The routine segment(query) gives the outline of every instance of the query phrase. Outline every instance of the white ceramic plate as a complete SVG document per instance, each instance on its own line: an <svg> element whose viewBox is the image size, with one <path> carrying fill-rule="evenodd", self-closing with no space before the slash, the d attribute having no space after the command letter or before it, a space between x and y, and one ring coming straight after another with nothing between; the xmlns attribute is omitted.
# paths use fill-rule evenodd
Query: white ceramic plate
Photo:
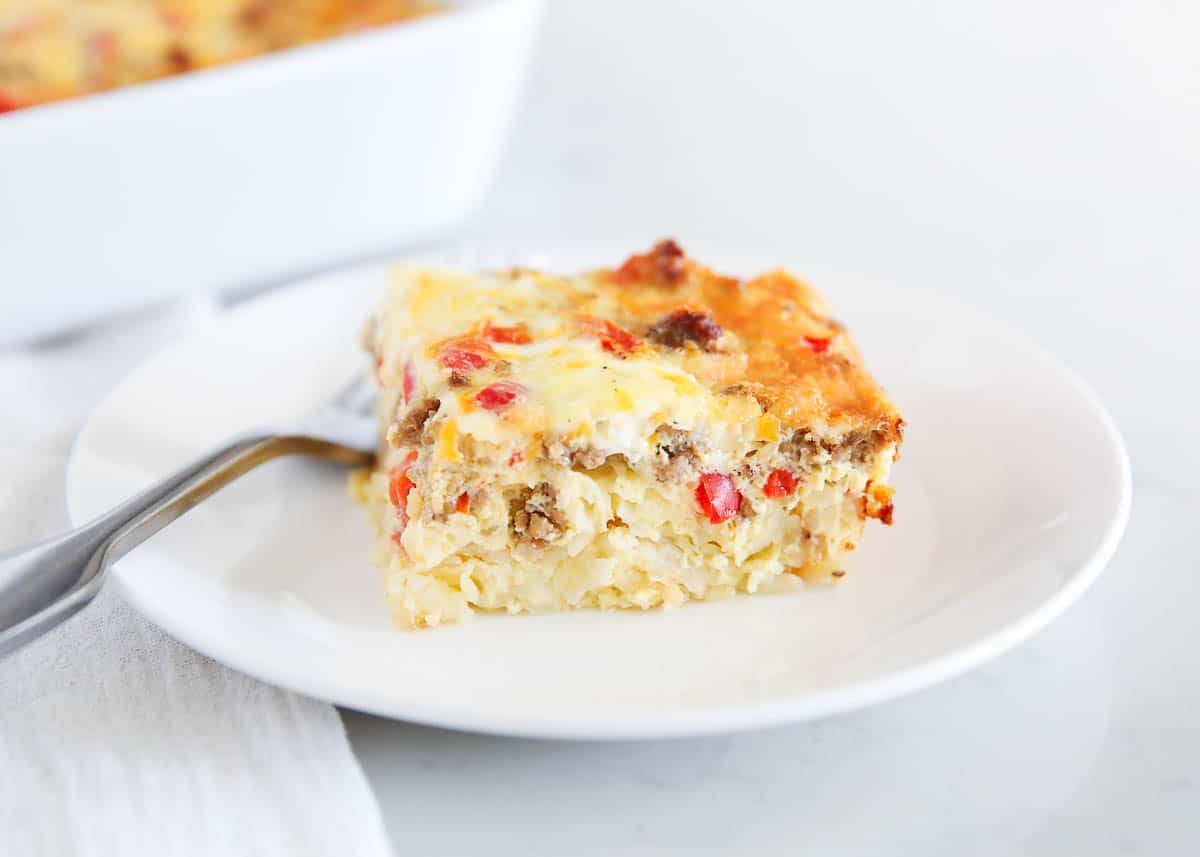
<svg viewBox="0 0 1200 857"><path fill-rule="evenodd" d="M483 616L464 626L412 633L390 628L379 574L366 560L373 538L363 514L347 496L344 472L313 461L275 461L217 495L117 565L114 583L139 610L185 643L235 668L302 693L383 715L449 727L528 736L602 738L671 736L732 730L826 715L878 702L950 677L1002 652L1041 628L1079 596L1111 558L1131 506L1129 465L1117 428L1092 393L1059 362L1018 334L938 295L886 288L852 276L795 265L827 296L908 420L906 441L896 470L896 526L871 525L841 585L780 595L759 595L659 612L576 613L533 617ZM326 276L254 302L156 357L121 385L92 416L78 440L68 476L69 508L76 523L89 518L213 444L250 426L283 422L320 402L364 363L355 344L360 321L383 289L384 269L373 267ZM543 249L537 253L477 251L466 263L541 265L566 270L620 260L619 250ZM780 262L692 249L697 256L742 274L774 267Z"/></svg>

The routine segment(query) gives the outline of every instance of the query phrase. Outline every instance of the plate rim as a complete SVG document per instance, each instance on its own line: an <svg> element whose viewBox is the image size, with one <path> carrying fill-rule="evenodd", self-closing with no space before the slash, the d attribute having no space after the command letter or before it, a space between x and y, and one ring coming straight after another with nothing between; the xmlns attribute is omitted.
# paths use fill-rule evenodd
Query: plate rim
<svg viewBox="0 0 1200 857"><path fill-rule="evenodd" d="M923 292L1018 341L1077 396L1100 428L1117 466L1118 496L1103 536L1055 592L1031 610L966 645L901 669L843 687L755 702L721 704L665 711L623 705L615 719L610 712L591 713L583 708L565 718L561 712L539 718L411 700L399 705L385 700L371 688L340 685L326 677L285 666L270 674L234 646L224 646L219 635L204 637L187 632L186 623L172 622L171 610L160 610L126 581L120 569L147 559L132 553L114 566L106 583L143 617L183 644L220 663L272 685L339 706L395 720L476 733L538 739L605 740L646 740L730 733L830 717L904 696L953 678L1002 655L1042 630L1083 595L1112 559L1126 529L1132 506L1132 468L1127 448L1115 419L1097 394L1075 370L1017 327L984 313L960 297L932 289L904 287L906 292ZM479 242L397 256L392 262L452 258L452 253L579 255L638 243L547 241L543 242ZM186 347L203 329L152 353L124 376L88 413L71 445L65 477L68 518L75 527L84 521L73 486L79 485L80 450L98 413L168 350ZM269 301L284 301L302 289L317 290L330 281L386 269L390 262L376 260L337 268L299 279L240 304L216 323L223 323L239 311ZM796 266L787 258L787 265L802 271L821 271L878 284L890 281L830 265ZM725 248L724 257L766 260L766 253ZM701 253L717 255L719 251L705 247Z"/></svg>

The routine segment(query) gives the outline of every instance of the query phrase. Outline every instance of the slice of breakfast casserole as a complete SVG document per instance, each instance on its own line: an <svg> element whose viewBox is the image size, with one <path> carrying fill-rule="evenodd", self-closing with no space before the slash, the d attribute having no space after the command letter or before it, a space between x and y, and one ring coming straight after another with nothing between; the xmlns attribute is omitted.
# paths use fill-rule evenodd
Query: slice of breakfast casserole
<svg viewBox="0 0 1200 857"><path fill-rule="evenodd" d="M353 483L381 532L377 560L386 569L387 597L400 624L417 627L460 621L477 609L535 612L583 607L653 607L751 592L783 573L811 580L839 576L843 555L854 548L868 516L891 523L889 472L901 439L901 416L865 370L846 332L807 285L781 270L745 280L720 275L687 258L675 242L665 241L616 268L567 277L525 270L480 274L407 268L396 269L388 295L365 335L379 380L382 442L376 470Z"/></svg>

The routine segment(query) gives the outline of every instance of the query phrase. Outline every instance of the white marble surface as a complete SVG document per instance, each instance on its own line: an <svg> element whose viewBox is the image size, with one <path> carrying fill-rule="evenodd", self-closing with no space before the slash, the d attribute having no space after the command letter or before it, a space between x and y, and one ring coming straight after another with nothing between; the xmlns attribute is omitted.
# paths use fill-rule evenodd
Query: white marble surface
<svg viewBox="0 0 1200 857"><path fill-rule="evenodd" d="M668 854L1192 855L1200 849L1200 571L1191 539L1200 507L1193 486L1200 462L1193 434L1200 421L1200 156L1200 54L1194 50L1200 6L1133 2L987 3L942 1L923 4L561 2L554 7L529 103L499 182L468 238L676 236L788 253L953 292L1029 331L1086 376L1115 413L1130 447L1136 488L1131 526L1109 570L1077 606L1035 639L973 674L897 702L823 722L727 737L659 743L594 745L522 741L454 734L347 714L352 740L377 791L398 854Z"/></svg>

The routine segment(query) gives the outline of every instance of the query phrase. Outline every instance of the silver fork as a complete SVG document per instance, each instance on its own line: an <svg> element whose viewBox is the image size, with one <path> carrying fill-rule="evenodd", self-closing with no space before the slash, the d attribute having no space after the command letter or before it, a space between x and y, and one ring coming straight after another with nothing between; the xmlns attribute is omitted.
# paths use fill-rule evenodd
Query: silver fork
<svg viewBox="0 0 1200 857"><path fill-rule="evenodd" d="M332 401L289 430L249 432L171 474L124 503L79 528L39 543L0 554L0 658L5 657L73 616L97 595L112 563L228 483L265 462L284 455L310 455L349 466L363 466L372 462L377 428L372 414L377 388L365 375L349 384Z"/></svg>

